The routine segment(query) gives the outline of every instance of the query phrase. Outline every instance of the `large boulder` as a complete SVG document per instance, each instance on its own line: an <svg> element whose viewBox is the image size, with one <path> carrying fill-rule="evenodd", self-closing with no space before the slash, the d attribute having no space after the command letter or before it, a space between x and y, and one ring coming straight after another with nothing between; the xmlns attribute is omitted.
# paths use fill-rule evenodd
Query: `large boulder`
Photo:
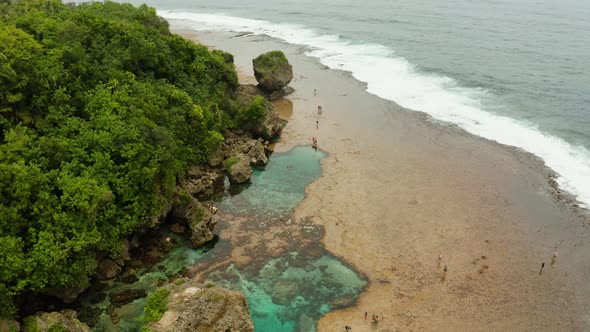
<svg viewBox="0 0 590 332"><path fill-rule="evenodd" d="M254 75L261 89L270 92L282 89L284 87L292 80L293 76L292 66L289 63L283 52L279 51L272 51L260 55L252 61L253 63Z"/></svg>
<svg viewBox="0 0 590 332"><path fill-rule="evenodd" d="M248 156L250 157L250 165L255 166L263 166L267 164L268 160L266 156L265 149L264 145L260 142L255 140L255 144L250 148L248 152Z"/></svg>
<svg viewBox="0 0 590 332"><path fill-rule="evenodd" d="M244 183L249 181L252 173L252 169L250 166L250 158L243 154L239 154L230 158L225 161L225 165L228 175L230 182L236 184Z"/></svg>
<svg viewBox="0 0 590 332"><path fill-rule="evenodd" d="M214 238L213 232L212 232L217 222L212 213L195 199L191 197L189 202L185 204L176 204L171 215L174 220L182 224L187 224L185 235L190 240L192 247L196 248L201 246Z"/></svg>
<svg viewBox="0 0 590 332"><path fill-rule="evenodd" d="M46 294L54 296L60 300L65 303L73 303L81 293L85 291L87 287L74 286L74 287L54 289L46 290Z"/></svg>
<svg viewBox="0 0 590 332"><path fill-rule="evenodd" d="M112 260L107 258L100 261L97 268L96 273L96 278L101 281L112 279L121 274L122 271L122 267Z"/></svg>
<svg viewBox="0 0 590 332"><path fill-rule="evenodd" d="M182 285L171 285L172 290L168 297L167 310L159 321L147 324L151 331L168 332L218 331L231 332L250 332L254 331L253 323L249 314L248 307L244 296L239 292L216 287L202 288L195 284L188 282Z"/></svg>
<svg viewBox="0 0 590 332"><path fill-rule="evenodd" d="M116 292L109 295L111 303L116 306L121 306L125 304L129 303L139 298L147 297L146 291L142 289L127 289L122 291Z"/></svg>
<svg viewBox="0 0 590 332"><path fill-rule="evenodd" d="M77 318L77 314L75 310L67 309L60 312L40 312L33 316L26 317L24 320L23 329L24 332L37 332L58 331L79 332L91 332L90 328L85 324L80 322Z"/></svg>

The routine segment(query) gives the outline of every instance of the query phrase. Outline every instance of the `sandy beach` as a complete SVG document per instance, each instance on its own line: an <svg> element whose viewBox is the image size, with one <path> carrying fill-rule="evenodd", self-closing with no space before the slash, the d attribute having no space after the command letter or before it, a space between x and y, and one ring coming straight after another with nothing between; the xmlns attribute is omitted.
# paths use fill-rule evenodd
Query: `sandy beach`
<svg viewBox="0 0 590 332"><path fill-rule="evenodd" d="M347 73L327 69L315 60L304 55L305 50L261 36L238 36L228 33L194 33L178 22L171 22L173 30L187 37L232 53L243 80L252 81L251 59L264 52L280 48L294 67L294 78L290 85L296 91L278 105L289 121L274 151L286 151L295 145L310 144L313 136L318 138L320 148L330 154L322 161L323 176L307 187L305 200L295 209L295 221L310 221L324 229L323 244L327 250L353 266L369 280L369 286L353 306L330 312L318 324L318 331L344 331L344 325L352 326L352 331L581 331L590 329L590 286L586 281L590 268L590 239L587 213L555 197L560 195L548 182L551 172L535 156L469 134L455 126L435 121L423 113L406 110L396 104L368 94L363 85ZM377 323L370 322L372 314L383 318ZM560 255L552 260L556 246Z"/></svg>

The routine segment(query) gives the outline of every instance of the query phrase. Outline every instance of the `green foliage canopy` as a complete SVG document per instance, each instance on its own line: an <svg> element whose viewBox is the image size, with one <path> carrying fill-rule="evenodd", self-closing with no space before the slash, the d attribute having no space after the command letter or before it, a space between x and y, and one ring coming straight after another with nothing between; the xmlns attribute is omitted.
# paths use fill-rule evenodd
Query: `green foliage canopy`
<svg viewBox="0 0 590 332"><path fill-rule="evenodd" d="M0 1L0 309L0 316L7 316L15 312L8 299L24 291L45 292L73 287L85 288L96 267L96 253L100 251L116 255L120 249L120 240L141 228L150 227L172 199L177 177L182 176L189 166L204 161L223 140L221 132L243 121L259 118L261 109L254 103L244 112L238 107L234 94L238 83L231 56L222 52L209 52L206 47L193 44L169 32L167 22L157 16L153 8L112 2L65 5L55 0Z"/></svg>

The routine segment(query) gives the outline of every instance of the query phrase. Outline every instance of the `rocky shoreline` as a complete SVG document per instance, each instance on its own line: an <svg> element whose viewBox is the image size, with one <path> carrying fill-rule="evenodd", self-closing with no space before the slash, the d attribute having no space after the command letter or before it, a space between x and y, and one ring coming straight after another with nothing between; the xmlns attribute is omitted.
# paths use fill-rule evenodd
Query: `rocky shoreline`
<svg viewBox="0 0 590 332"><path fill-rule="evenodd" d="M178 180L173 199L159 215L154 217L154 227L141 231L127 239L121 240L121 251L116 257L106 256L99 260L95 278L96 282L104 283L116 279L131 283L137 280L136 272L145 266L156 264L171 250L174 240L157 230L164 226L174 233L183 235L194 249L201 247L214 239L213 231L218 220L214 217L217 209L210 204L223 189L225 177L229 178L231 184L241 184L249 182L253 167L264 167L268 161L268 155L273 152L268 147L280 137L283 125L271 102L294 91L286 85L292 80L292 69L284 55L278 51L271 54L262 54L257 59L267 58L266 62L253 64L261 72L259 85L243 84L237 88L238 101L245 106L256 100L260 103L261 118L247 119L243 130L228 131L224 133L224 142L209 158L208 164L195 166L189 169L185 176ZM193 331L196 326L233 331L254 331L244 297L238 292L198 285L192 280L173 278L174 282L166 287L175 291L170 297L170 312L164 316L163 321L149 324L154 331ZM73 309L45 312L52 308L65 308L76 306L76 300L87 289L56 289L47 293L51 297L42 299L36 294L29 294L20 299L20 303L27 304L21 311L28 314L21 322L14 320L0 320L0 331L47 331L61 326L67 331L83 332L90 331L88 326L78 320L78 313ZM111 306L107 310L115 324L118 319L114 312L115 308L147 296L146 290L136 289L109 294ZM94 323L99 312L93 311L88 317L88 311L83 314L85 322ZM98 295L96 302L101 301L105 295ZM190 306L189 302L201 309L197 310ZM178 318L184 323L174 322ZM218 309L211 309L218 304ZM272 59L278 55L280 59Z"/></svg>

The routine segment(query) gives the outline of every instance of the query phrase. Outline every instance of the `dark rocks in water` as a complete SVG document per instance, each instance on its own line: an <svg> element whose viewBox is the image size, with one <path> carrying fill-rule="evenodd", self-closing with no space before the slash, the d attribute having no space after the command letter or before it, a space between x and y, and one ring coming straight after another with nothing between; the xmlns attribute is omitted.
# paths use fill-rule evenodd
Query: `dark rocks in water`
<svg viewBox="0 0 590 332"><path fill-rule="evenodd" d="M182 234L185 233L186 229L186 227L178 223L173 223L175 224L170 225L169 229L174 233L178 234Z"/></svg>
<svg viewBox="0 0 590 332"><path fill-rule="evenodd" d="M117 307L113 305L112 305L108 307L106 311L109 316L111 321L113 324L117 324L120 322L121 318L117 311Z"/></svg>
<svg viewBox="0 0 590 332"><path fill-rule="evenodd" d="M241 293L217 287L204 288L190 281L181 285L173 284L166 287L171 291L168 297L168 309L159 321L147 324L152 331L167 332L217 331L229 331L252 332L254 329L245 298Z"/></svg>
<svg viewBox="0 0 590 332"><path fill-rule="evenodd" d="M120 292L114 293L109 295L111 303L116 306L120 306L131 302L139 298L147 297L145 290L141 289L128 289Z"/></svg>
<svg viewBox="0 0 590 332"><path fill-rule="evenodd" d="M100 261L97 268L96 274L96 278L101 281L112 279L119 275L122 271L122 267L112 260L107 258Z"/></svg>
<svg viewBox="0 0 590 332"><path fill-rule="evenodd" d="M107 296L106 290L108 286L107 285L106 283L100 282L96 282L91 285L87 291L87 293L84 297L90 304L95 305L105 300Z"/></svg>
<svg viewBox="0 0 590 332"><path fill-rule="evenodd" d="M252 174L252 169L250 166L250 158L243 154L239 154L230 158L225 161L225 166L228 173L228 176L231 183L236 184L244 183L249 182Z"/></svg>
<svg viewBox="0 0 590 332"><path fill-rule="evenodd" d="M76 311L69 309L58 312L40 312L35 315L27 317L23 320L24 330L26 332L34 332L61 331L65 330L69 332L91 332L90 328L85 324L78 320Z"/></svg>
<svg viewBox="0 0 590 332"><path fill-rule="evenodd" d="M79 310L78 315L77 315L79 320L84 323L91 327L96 325L103 311L104 310L98 307L86 306Z"/></svg>
<svg viewBox="0 0 590 332"><path fill-rule="evenodd" d="M127 271L121 278L121 280L123 283L130 284L137 282L139 279L136 274L134 270L130 270L132 271Z"/></svg>
<svg viewBox="0 0 590 332"><path fill-rule="evenodd" d="M286 86L293 78L293 72L292 68L283 52L279 51L272 51L260 55L256 58L252 60L254 72L254 75L261 89L270 92L279 90Z"/></svg>
<svg viewBox="0 0 590 332"><path fill-rule="evenodd" d="M293 281L279 280L273 284L270 293L272 300L275 304L284 305L290 304L292 300L296 297L299 292L297 283Z"/></svg>

